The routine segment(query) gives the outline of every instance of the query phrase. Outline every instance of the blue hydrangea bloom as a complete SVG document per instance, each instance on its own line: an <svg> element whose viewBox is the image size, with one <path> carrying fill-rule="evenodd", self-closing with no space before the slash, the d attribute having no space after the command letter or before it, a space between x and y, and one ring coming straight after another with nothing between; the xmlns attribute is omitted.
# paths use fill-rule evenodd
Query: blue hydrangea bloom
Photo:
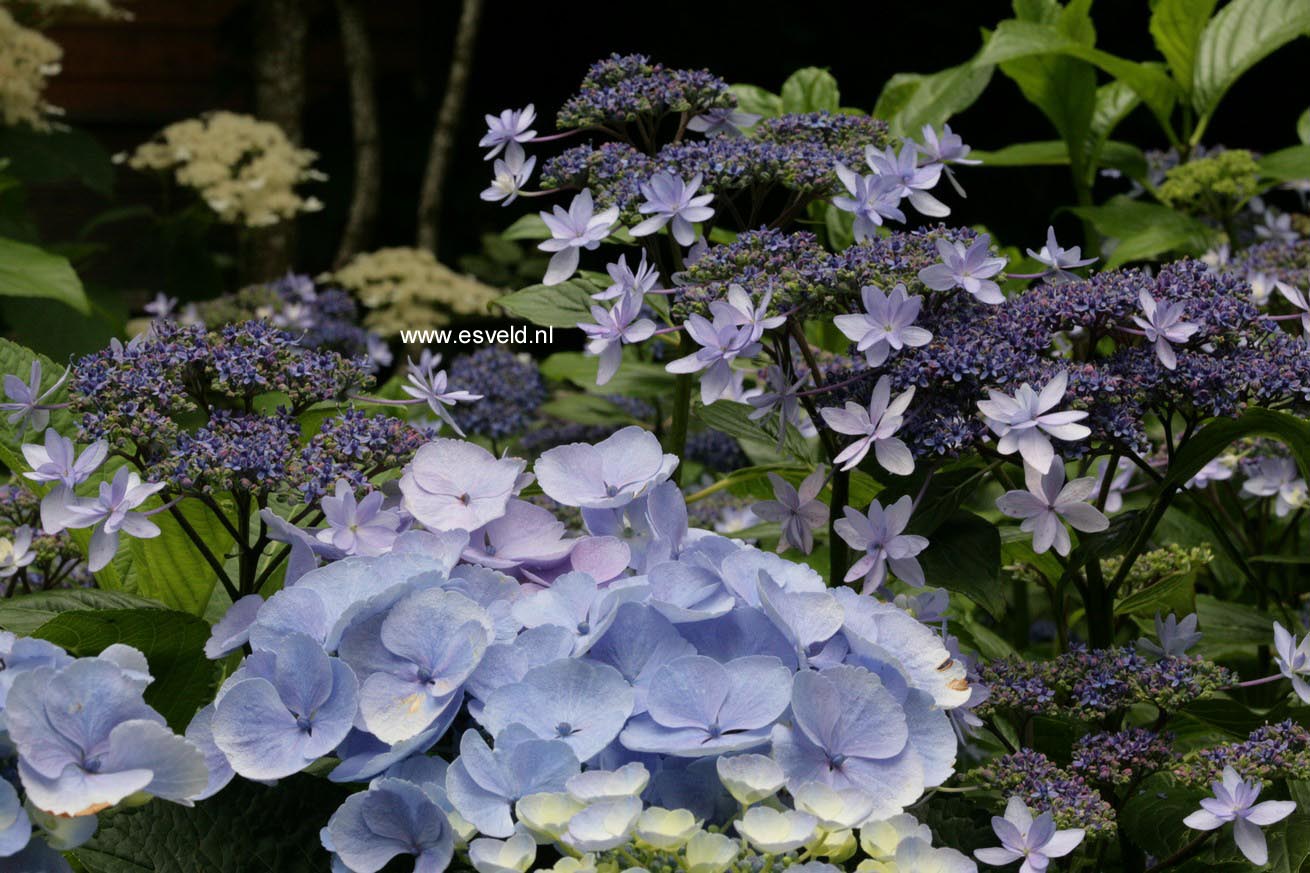
<svg viewBox="0 0 1310 873"><path fill-rule="evenodd" d="M8 694L5 716L10 736L17 749L19 772L29 801L39 809L58 815L91 815L140 792L186 804L204 790L209 779L201 750L168 729L163 718L142 700L143 684L109 661L85 657L58 668L38 667L16 676Z"/></svg>
<svg viewBox="0 0 1310 873"><path fill-rule="evenodd" d="M0 857L9 857L18 853L28 844L32 833L32 823L14 787L7 781L0 779Z"/></svg>
<svg viewBox="0 0 1310 873"><path fill-rule="evenodd" d="M420 786L401 778L382 778L375 781L368 790L348 797L333 815L321 834L323 843L351 873L378 873L393 859L401 855L414 855L414 873L440 873L448 867L454 852L454 833L444 811Z"/></svg>
<svg viewBox="0 0 1310 873"><path fill-rule="evenodd" d="M225 683L216 700L211 725L213 739L237 773L252 779L277 779L292 775L332 750L346 737L356 716L359 700L359 686L353 670L340 660L327 655L316 641L302 634L288 634L271 649L255 651Z"/></svg>
<svg viewBox="0 0 1310 873"><path fill-rule="evenodd" d="M585 762L597 754L619 735L635 705L633 690L617 670L609 666L571 658L558 660L530 670L521 681L500 687L487 698L481 717L482 724L497 737L512 724L524 726L539 739L561 739L570 746L579 760Z"/></svg>
<svg viewBox="0 0 1310 873"><path fill-rule="evenodd" d="M553 625L565 628L574 636L574 655L582 655L603 635L615 619L620 605L625 602L642 599L648 591L645 585L631 583L619 587L601 588L593 578L583 573L568 573L558 578L550 588L521 599L514 606L514 614L524 626L530 628L546 625Z"/></svg>
<svg viewBox="0 0 1310 873"><path fill-rule="evenodd" d="M690 655L672 661L656 672L647 695L647 713L632 720L619 739L630 750L693 757L715 755L748 749L767 742L771 726L786 710L791 695L792 671L777 658L766 656L743 657L723 664L701 655Z"/></svg>
<svg viewBox="0 0 1310 873"><path fill-rule="evenodd" d="M339 653L361 678L359 712L363 727L386 743L398 743L416 736L442 717L448 708L460 706L464 684L472 674L494 634L494 624L487 612L463 594L430 588L407 595L390 608L353 623L342 636Z"/></svg>
<svg viewBox="0 0 1310 873"><path fill-rule="evenodd" d="M567 506L603 509L622 507L668 479L679 462L677 457L663 452L655 435L638 426L629 426L594 445L576 443L551 449L541 455L534 468L542 490L555 501Z"/></svg>
<svg viewBox="0 0 1310 873"><path fill-rule="evenodd" d="M695 648L681 636L672 622L652 606L628 602L619 607L615 620L599 642L589 650L587 659L615 668L634 689L634 712L644 712L646 693L653 678L660 668L679 657L696 654Z"/></svg>
<svg viewBox="0 0 1310 873"><path fill-rule="evenodd" d="M486 836L506 838L514 834L515 826L510 814L512 805L523 796L536 793L564 791L568 778L580 772L580 765L570 746L561 740L541 740L524 727L513 725L498 735L495 750L491 749L476 730L467 730L461 739L459 757L451 764L447 777L447 794L456 811Z"/></svg>

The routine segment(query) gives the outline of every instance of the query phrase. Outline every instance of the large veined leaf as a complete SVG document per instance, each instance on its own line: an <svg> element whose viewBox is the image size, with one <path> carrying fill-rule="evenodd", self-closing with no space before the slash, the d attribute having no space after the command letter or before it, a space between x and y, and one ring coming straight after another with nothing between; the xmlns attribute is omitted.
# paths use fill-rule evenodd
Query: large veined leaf
<svg viewBox="0 0 1310 873"><path fill-rule="evenodd" d="M893 133L918 137L924 124L939 127L954 115L970 107L987 87L995 69L994 65L969 62L931 74L901 73L893 76L885 83L872 115L887 122Z"/></svg>
<svg viewBox="0 0 1310 873"><path fill-rule="evenodd" d="M1278 182L1297 181L1310 179L1310 145L1296 145L1263 156L1257 161L1262 176L1269 180Z"/></svg>
<svg viewBox="0 0 1310 873"><path fill-rule="evenodd" d="M693 410L694 416L705 425L738 439L762 444L776 448L777 444L776 415L762 420L750 420L749 415L753 410L749 405L727 401L719 401L708 406L698 405ZM813 452L809 443L795 427L788 427L783 447L785 452L792 457L807 463L813 461Z"/></svg>
<svg viewBox="0 0 1310 873"><path fill-rule="evenodd" d="M1201 36L1218 0L1159 0L1154 5L1150 22L1150 31L1157 47L1168 63L1175 80L1186 96L1190 96L1194 79L1195 60Z"/></svg>
<svg viewBox="0 0 1310 873"><path fill-rule="evenodd" d="M158 800L141 807L122 809L101 816L99 830L89 842L72 853L88 873L318 873L329 868L329 856L320 844L319 831L352 789L306 774L297 774L270 787L238 779L213 797L190 808Z"/></svg>
<svg viewBox="0 0 1310 873"><path fill-rule="evenodd" d="M573 279L557 285L533 285L499 298L496 302L509 313L538 325L549 327L575 327L580 323L592 323L590 307L596 303L589 297L599 289L584 280Z"/></svg>
<svg viewBox="0 0 1310 873"><path fill-rule="evenodd" d="M532 213L520 217L501 233L501 238L508 241L535 240L542 240L551 238L551 232L539 215Z"/></svg>
<svg viewBox="0 0 1310 873"><path fill-rule="evenodd" d="M1117 240L1116 246L1104 265L1107 270L1134 261L1152 259L1170 252L1200 252L1207 248L1213 231L1196 219L1159 204L1144 202L1125 197L1115 197L1103 205L1071 208L1072 212L1089 221L1102 235Z"/></svg>
<svg viewBox="0 0 1310 873"><path fill-rule="evenodd" d="M1087 146L1088 162L1086 181L1090 187L1099 164L1106 163L1119 169L1131 178L1141 178L1147 174L1146 157L1138 151L1131 159L1133 165L1129 167L1121 166L1112 162L1116 156L1114 147L1127 146L1129 150L1136 151L1135 147L1124 144L1111 144L1108 139L1114 130L1140 103L1140 97L1126 84L1117 80L1098 87L1089 130L1089 138ZM1111 146L1111 161L1106 161L1104 155L1107 146Z"/></svg>
<svg viewBox="0 0 1310 873"><path fill-rule="evenodd" d="M54 301L68 306L83 314L90 313L90 304L80 280L67 259L34 246L8 239L0 238L0 295Z"/></svg>
<svg viewBox="0 0 1310 873"><path fill-rule="evenodd" d="M18 596L0 603L0 628L19 635L28 635L58 615L68 612L92 610L125 609L163 609L162 605L148 599L121 592L78 588L38 592Z"/></svg>
<svg viewBox="0 0 1310 873"><path fill-rule="evenodd" d="M126 550L133 560L122 585L128 590L156 600L172 608L196 615L203 614L219 577L173 513L164 512L151 517L161 530L160 536L146 539L124 537L120 542L120 552ZM232 537L207 507L193 499L183 501L176 509L220 562L232 546Z"/></svg>
<svg viewBox="0 0 1310 873"><path fill-rule="evenodd" d="M1303 476L1310 477L1310 423L1300 417L1279 411L1253 407L1234 419L1218 419L1207 424L1185 441L1175 453L1161 487L1180 487L1196 475L1204 465L1222 453L1238 439L1260 436L1276 439L1285 444L1297 462Z"/></svg>
<svg viewBox="0 0 1310 873"><path fill-rule="evenodd" d="M730 90L737 99L739 108L744 112L757 115L766 118L775 117L783 113L783 103L781 97L758 86L747 84L735 84L730 86Z"/></svg>
<svg viewBox="0 0 1310 873"><path fill-rule="evenodd" d="M836 80L827 70L809 66L796 71L784 83L781 90L782 111L786 113L806 113L824 111L835 113L840 110L840 91Z"/></svg>
<svg viewBox="0 0 1310 873"><path fill-rule="evenodd" d="M636 360L634 353L627 352L618 372L603 386L596 385L599 358L576 352L560 352L550 356L540 365L541 372L547 379L570 382L588 392L603 395L619 395L652 399L669 398L673 389L675 378L660 365Z"/></svg>
<svg viewBox="0 0 1310 873"><path fill-rule="evenodd" d="M1015 144L992 151L975 150L970 156L981 160L985 166L1000 167L1047 166L1066 166L1071 163L1067 144L1057 139ZM1145 174L1146 158L1141 149L1129 143L1112 140L1102 143L1099 158L1099 164L1118 169L1130 177L1137 178Z"/></svg>
<svg viewBox="0 0 1310 873"><path fill-rule="evenodd" d="M995 617L1003 613L1005 601L1000 589L1001 542L997 526L972 513L961 511L952 516L936 530L927 549L918 556L928 585L945 588L968 597Z"/></svg>
<svg viewBox="0 0 1310 873"><path fill-rule="evenodd" d="M113 644L131 645L146 656L153 680L145 692L146 701L158 711L175 731L183 731L197 710L211 699L216 665L205 656L203 647L210 634L209 625L195 615L155 608L134 609L74 610L60 613L35 630L32 636L52 642L78 657L94 657Z"/></svg>
<svg viewBox="0 0 1310 873"><path fill-rule="evenodd" d="M1192 105L1202 120L1212 115L1225 93L1250 68L1276 50L1299 36L1310 34L1310 4L1302 0L1232 0L1209 20L1200 37L1196 52L1192 90ZM1196 136L1200 136L1205 126L1200 124Z"/></svg>

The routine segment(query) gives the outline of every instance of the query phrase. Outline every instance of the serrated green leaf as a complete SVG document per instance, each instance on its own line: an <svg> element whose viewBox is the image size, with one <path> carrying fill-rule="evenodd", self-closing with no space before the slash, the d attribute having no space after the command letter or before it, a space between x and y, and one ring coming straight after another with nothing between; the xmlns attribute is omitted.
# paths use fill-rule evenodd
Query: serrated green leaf
<svg viewBox="0 0 1310 873"><path fill-rule="evenodd" d="M1115 605L1114 610L1116 615L1138 614L1150 617L1158 613L1165 615L1171 612L1181 616L1194 611L1194 594L1193 587L1195 571L1186 573L1171 573L1148 587L1121 599Z"/></svg>
<svg viewBox="0 0 1310 873"><path fill-rule="evenodd" d="M142 807L122 810L101 816L99 830L89 842L71 854L90 873L318 873L329 868L329 856L320 844L319 831L352 789L300 773L269 787L238 779L215 796L190 808L157 800Z"/></svg>
<svg viewBox="0 0 1310 873"><path fill-rule="evenodd" d="M0 238L0 295L4 296L56 301L84 314L90 313L90 303L84 291L80 280L67 259L34 246L8 239Z"/></svg>
<svg viewBox="0 0 1310 873"><path fill-rule="evenodd" d="M564 420L587 425L623 425L641 423L605 397L591 394L561 394L539 407L539 412Z"/></svg>
<svg viewBox="0 0 1310 873"><path fill-rule="evenodd" d="M508 241L527 240L542 240L551 238L552 233L537 213L531 213L520 217L501 233L501 238Z"/></svg>
<svg viewBox="0 0 1310 873"><path fill-rule="evenodd" d="M737 99L741 111L767 118L775 117L783 113L783 102L781 97L755 85L738 83L730 86L730 90Z"/></svg>
<svg viewBox="0 0 1310 873"><path fill-rule="evenodd" d="M1150 31L1157 47L1166 60L1175 80L1186 96L1190 97L1194 76L1194 69L1197 51L1202 34L1218 0L1159 0L1153 6L1150 24Z"/></svg>
<svg viewBox="0 0 1310 873"><path fill-rule="evenodd" d="M840 91L836 80L827 70L814 67L808 67L796 71L784 83L781 90L782 111L786 113L806 113L824 111L836 113L840 110Z"/></svg>
<svg viewBox="0 0 1310 873"><path fill-rule="evenodd" d="M599 359L576 352L562 352L551 355L540 365L541 372L547 379L569 382L591 393L603 395L620 395L644 398L668 398L673 387L675 377L659 365L637 360L633 352L625 350L624 360L619 370L609 382L602 386L596 386Z"/></svg>
<svg viewBox="0 0 1310 873"><path fill-rule="evenodd" d="M1197 45L1192 86L1192 104L1202 121L1211 116L1228 90L1241 76L1262 59L1289 42L1310 32L1310 4L1302 0L1231 0L1205 26ZM1203 131L1203 122L1198 128L1197 136Z"/></svg>
<svg viewBox="0 0 1310 873"><path fill-rule="evenodd" d="M499 298L496 302L510 314L541 326L554 327L575 327L581 323L592 323L590 307L595 304L590 295L599 289L582 279L573 279L557 285L533 285Z"/></svg>
<svg viewBox="0 0 1310 873"><path fill-rule="evenodd" d="M0 628L19 635L29 635L59 614L76 611L118 609L163 609L162 605L146 598L120 592L78 588L40 592L18 596L0 603Z"/></svg>
<svg viewBox="0 0 1310 873"><path fill-rule="evenodd" d="M1166 858L1190 841L1196 834L1182 823L1184 818L1199 807L1200 799L1208 795L1209 791L1182 786L1166 775L1156 775L1145 780L1127 800L1118 817L1119 825L1135 844L1153 856Z"/></svg>
<svg viewBox="0 0 1310 873"><path fill-rule="evenodd" d="M697 404L693 410L693 415L705 425L735 438L777 448L776 416L753 421L748 417L754 408L744 404L727 401L719 401L708 406ZM783 446L784 453L805 463L813 463L813 450L809 442L793 427L788 427Z"/></svg>
<svg viewBox="0 0 1310 873"><path fill-rule="evenodd" d="M972 513L961 511L952 516L936 530L927 549L918 556L927 584L965 595L997 618L1004 610L1005 602L1000 587L999 577L1001 557L1001 544L998 530L994 524Z"/></svg>
<svg viewBox="0 0 1310 873"><path fill-rule="evenodd" d="M1299 145L1286 148L1263 156L1257 160L1262 177L1277 182L1299 181L1310 179L1310 145Z"/></svg>
<svg viewBox="0 0 1310 873"><path fill-rule="evenodd" d="M874 116L887 122L894 134L918 137L923 126L927 124L936 128L972 105L987 87L995 69L994 65L971 61L931 74L901 73L891 77L884 86L873 111Z"/></svg>
<svg viewBox="0 0 1310 873"><path fill-rule="evenodd" d="M1236 648L1244 648L1271 642L1274 618L1250 606L1243 604L1219 599L1209 595L1197 595L1196 602L1199 628L1203 635L1198 648L1210 656Z"/></svg>
<svg viewBox="0 0 1310 873"><path fill-rule="evenodd" d="M172 610L145 608L68 611L56 615L33 632L31 636L52 642L78 657L94 657L113 644L130 645L146 655L154 681L146 688L145 698L168 722L175 731L184 731L195 713L212 698L215 664L204 655L203 647L210 634L209 625L195 616Z"/></svg>
<svg viewBox="0 0 1310 873"><path fill-rule="evenodd" d="M1071 212L1089 221L1102 235L1117 240L1116 245L1104 265L1107 270L1135 261L1155 259L1170 252L1198 253L1207 249L1214 232L1199 220L1159 204L1145 202L1121 196L1112 199L1103 205L1071 208Z"/></svg>
<svg viewBox="0 0 1310 873"><path fill-rule="evenodd" d="M170 513L159 513L151 518L162 530L159 536L147 539L124 537L120 542L120 550L126 550L132 557L130 569L122 584L131 591L156 600L172 608L196 615L203 614L218 580L217 575L175 516ZM185 500L176 508L220 562L233 544L231 535L204 505L195 500Z"/></svg>

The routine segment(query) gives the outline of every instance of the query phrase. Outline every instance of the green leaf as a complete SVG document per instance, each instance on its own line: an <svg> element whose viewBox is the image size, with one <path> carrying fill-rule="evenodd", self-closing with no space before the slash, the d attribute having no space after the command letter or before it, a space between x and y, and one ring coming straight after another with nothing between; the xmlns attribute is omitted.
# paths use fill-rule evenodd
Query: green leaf
<svg viewBox="0 0 1310 873"><path fill-rule="evenodd" d="M781 90L781 98L783 113L806 113L822 111L837 113L841 105L839 88L836 80L827 70L815 67L807 67L794 72L784 83Z"/></svg>
<svg viewBox="0 0 1310 873"><path fill-rule="evenodd" d="M640 423L612 402L604 397L590 394L563 394L556 397L541 406L539 412L561 419L581 424L590 425L633 424Z"/></svg>
<svg viewBox="0 0 1310 873"><path fill-rule="evenodd" d="M329 856L320 844L319 831L352 789L306 774L297 774L270 787L238 779L215 796L189 808L156 799L143 807L122 809L101 816L99 828L94 838L71 854L90 873L318 873L329 868Z"/></svg>
<svg viewBox="0 0 1310 873"><path fill-rule="evenodd" d="M742 111L768 118L775 117L783 113L783 101L781 97L755 85L745 84L735 84L730 86L730 90L737 98L739 107Z"/></svg>
<svg viewBox="0 0 1310 873"><path fill-rule="evenodd" d="M599 359L579 352L562 352L551 355L540 365L541 372L547 379L569 382L591 393L603 395L620 395L656 399L670 397L676 378L660 365L637 360L634 352L625 349L624 360L619 370L609 382L602 386L596 386Z"/></svg>
<svg viewBox="0 0 1310 873"><path fill-rule="evenodd" d="M551 238L551 232L539 215L532 213L520 217L501 233L501 238L508 241L527 240L542 240Z"/></svg>
<svg viewBox="0 0 1310 873"><path fill-rule="evenodd" d="M52 387L65 372L65 368L23 346L0 337L0 374L14 374L27 383L34 360L41 363L41 387L44 392ZM25 435L32 439L24 439L25 434L18 431L17 427L8 422L8 414L0 417L0 461L12 471L22 471L30 469L21 452L21 445L34 439L38 436L29 430ZM72 433L77 427L67 409L51 410L50 426L62 433ZM65 397L65 388L50 397L51 402L61 402Z"/></svg>
<svg viewBox="0 0 1310 873"><path fill-rule="evenodd" d="M1206 249L1213 233L1202 221L1164 206L1119 196L1100 206L1073 207L1069 211L1087 220L1104 236L1115 239L1117 243L1103 267L1111 269L1133 261L1154 259L1168 253L1181 252L1195 253Z"/></svg>
<svg viewBox="0 0 1310 873"><path fill-rule="evenodd" d="M90 303L85 294L80 280L67 259L50 253L40 248L0 237L0 295L11 297L33 298L60 302L86 315L90 310Z"/></svg>
<svg viewBox="0 0 1310 873"><path fill-rule="evenodd" d="M1310 179L1310 145L1296 145L1265 155L1258 159L1261 175L1267 179L1278 182L1298 181Z"/></svg>
<svg viewBox="0 0 1310 873"><path fill-rule="evenodd" d="M1303 0L1231 0L1205 26L1197 47L1192 85L1192 105L1202 120L1211 116L1227 91L1241 76L1262 59L1294 39L1310 32L1310 5ZM1203 131L1203 124L1198 126L1197 136Z"/></svg>
<svg viewBox="0 0 1310 873"><path fill-rule="evenodd" d="M80 588L40 592L18 596L0 603L0 628L19 635L28 635L58 615L68 612L91 610L124 609L162 609L162 605L145 598L119 592Z"/></svg>
<svg viewBox="0 0 1310 873"><path fill-rule="evenodd" d="M928 585L939 587L965 595L997 618L1003 611L1005 603L999 581L1001 546L999 533L995 525L972 513L962 511L956 513L937 529L927 549L918 556Z"/></svg>
<svg viewBox="0 0 1310 873"><path fill-rule="evenodd" d="M1179 712L1234 737L1246 738L1251 732L1265 724L1267 720L1267 715L1257 713L1235 700L1225 697L1210 697L1192 701L1184 706Z"/></svg>
<svg viewBox="0 0 1310 873"><path fill-rule="evenodd" d="M873 111L873 116L887 121L893 133L917 137L925 124L938 128L953 116L971 106L987 87L995 69L994 65L969 62L931 74L902 73L892 76L885 84Z"/></svg>
<svg viewBox="0 0 1310 873"><path fill-rule="evenodd" d="M708 406L697 404L693 410L693 415L705 425L735 438L765 445L776 449L777 443L776 421L772 418L756 421L748 418L753 409L749 405L728 401L719 401ZM813 463L813 451L808 441L793 427L788 427L783 449L790 456L806 463Z"/></svg>
<svg viewBox="0 0 1310 873"><path fill-rule="evenodd" d="M1145 780L1126 802L1118 817L1119 826L1135 844L1153 856L1164 858L1169 856L1191 840L1195 833L1183 825L1183 819L1198 808L1200 799L1210 794L1207 790L1191 788L1178 784L1168 775L1156 775Z"/></svg>
<svg viewBox="0 0 1310 873"><path fill-rule="evenodd" d="M1165 615L1171 612L1181 616L1194 611L1194 594L1193 587L1195 571L1186 573L1177 572L1168 575L1148 587L1123 598L1114 606L1115 615L1141 614L1150 617L1158 613Z"/></svg>
<svg viewBox="0 0 1310 873"><path fill-rule="evenodd" d="M180 523L171 513L164 512L151 517L161 530L159 537L144 539L125 537L120 541L120 551L126 550L132 558L130 568L121 585L136 593L154 599L172 608L196 615L203 614L209 601L218 577ZM233 544L231 536L207 507L195 500L186 500L176 508L220 561Z"/></svg>
<svg viewBox="0 0 1310 873"><path fill-rule="evenodd" d="M5 171L27 184L40 186L73 180L106 197L113 193L114 169L110 156L98 142L86 132L70 128L39 132L23 127L1 127L0 132L0 154L9 160Z"/></svg>
<svg viewBox="0 0 1310 873"><path fill-rule="evenodd" d="M533 285L499 298L496 302L510 314L541 326L554 327L575 327L580 323L591 323L590 307L595 303L589 296L599 290L589 283L581 279L573 279L557 285Z"/></svg>
<svg viewBox="0 0 1310 873"><path fill-rule="evenodd" d="M1014 144L994 151L974 150L970 155L981 160L985 166L1006 167L1035 166L1051 166L1068 165L1070 161L1068 146L1061 140L1049 140Z"/></svg>
<svg viewBox="0 0 1310 873"><path fill-rule="evenodd" d="M1147 162L1144 154L1134 146L1124 143L1111 143L1108 138L1112 132L1140 103L1140 98L1124 82L1114 81L1098 88L1090 126L1087 149L1089 164L1085 179L1089 187L1094 181L1095 172L1102 162L1115 167L1131 178L1143 178L1147 173Z"/></svg>
<svg viewBox="0 0 1310 873"><path fill-rule="evenodd" d="M1175 80L1186 96L1190 96L1194 77L1194 66L1200 39L1206 24L1214 10L1217 0L1157 0L1153 7L1150 23L1150 31L1157 47L1168 63Z"/></svg>
<svg viewBox="0 0 1310 873"><path fill-rule="evenodd" d="M1307 109L1299 118L1296 127L1298 138L1302 144L1310 144L1310 109Z"/></svg>
<svg viewBox="0 0 1310 873"><path fill-rule="evenodd" d="M146 689L145 698L168 722L175 731L184 731L194 714L212 698L215 664L205 656L203 648L211 632L208 624L194 615L155 608L68 611L60 613L34 631L31 636L52 642L78 657L94 657L112 644L124 644L140 650L146 657L154 680Z"/></svg>
<svg viewBox="0 0 1310 873"><path fill-rule="evenodd" d="M1247 437L1260 436L1274 438L1284 443L1296 459L1303 476L1310 476L1310 424L1305 419L1280 411L1252 407L1235 419L1220 419L1211 421L1186 440L1175 454L1161 487L1180 487L1193 477L1208 462L1219 455L1235 441Z"/></svg>
<svg viewBox="0 0 1310 873"><path fill-rule="evenodd" d="M1197 596L1196 601L1199 628L1203 634L1200 649L1210 656L1237 648L1242 648L1269 643L1272 639L1272 625L1275 619L1252 607L1202 594Z"/></svg>

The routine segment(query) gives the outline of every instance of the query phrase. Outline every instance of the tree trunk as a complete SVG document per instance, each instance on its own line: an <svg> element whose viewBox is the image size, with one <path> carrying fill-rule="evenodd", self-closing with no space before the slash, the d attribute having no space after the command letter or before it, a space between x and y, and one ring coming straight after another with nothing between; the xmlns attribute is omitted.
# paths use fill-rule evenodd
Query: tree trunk
<svg viewBox="0 0 1310 873"><path fill-rule="evenodd" d="M445 92L436 122L420 197L417 238L419 247L436 252L439 234L440 214L444 191L444 181L453 148L468 85L483 0L464 0L453 48Z"/></svg>
<svg viewBox="0 0 1310 873"><path fill-rule="evenodd" d="M306 0L256 0L255 20L254 72L256 114L260 119L278 124L293 143L300 145L303 137L302 121L306 99L306 56L309 16ZM261 281L273 279L288 271L292 265L295 245L294 221L284 221L279 224L254 232L248 275L241 278L247 281Z"/></svg>
<svg viewBox="0 0 1310 873"><path fill-rule="evenodd" d="M364 10L361 0L337 0L336 4L339 20L344 59L349 81L354 149L354 175L352 199L347 223L337 253L335 262L338 268L371 243L380 206L381 184L381 143L375 87L375 63Z"/></svg>

